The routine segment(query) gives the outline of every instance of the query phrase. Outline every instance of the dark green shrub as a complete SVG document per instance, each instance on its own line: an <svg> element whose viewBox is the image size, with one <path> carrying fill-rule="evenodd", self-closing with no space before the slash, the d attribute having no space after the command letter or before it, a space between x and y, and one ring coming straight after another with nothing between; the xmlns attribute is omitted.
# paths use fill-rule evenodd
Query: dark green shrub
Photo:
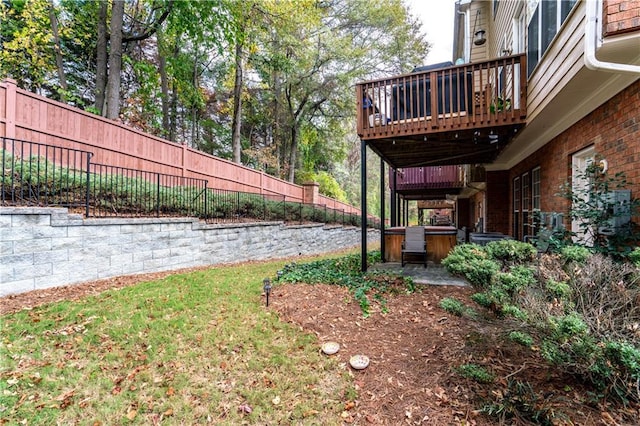
<svg viewBox="0 0 640 426"><path fill-rule="evenodd" d="M493 304L492 299L487 293L481 292L480 293L476 293L471 296L471 299L479 305L486 308L490 308Z"/></svg>
<svg viewBox="0 0 640 426"><path fill-rule="evenodd" d="M640 267L640 247L636 247L629 255L629 260L637 266L635 267Z"/></svg>
<svg viewBox="0 0 640 426"><path fill-rule="evenodd" d="M558 342L565 342L575 336L582 336L588 333L588 328L584 320L579 314L573 312L560 317L549 317L551 334Z"/></svg>
<svg viewBox="0 0 640 426"><path fill-rule="evenodd" d="M501 315L515 318L519 320L525 321L529 318L525 311L514 305L506 304L501 307L500 312Z"/></svg>
<svg viewBox="0 0 640 426"><path fill-rule="evenodd" d="M509 333L508 338L512 341L528 348L532 347L534 342L532 337L528 334L524 332L518 331L513 331Z"/></svg>
<svg viewBox="0 0 640 426"><path fill-rule="evenodd" d="M488 256L481 246L474 244L462 244L454 247L446 258L441 262L450 273L463 276L474 286L482 288L489 284L493 275L499 271L500 265L496 262L488 258Z"/></svg>
<svg viewBox="0 0 640 426"><path fill-rule="evenodd" d="M518 263L529 262L535 260L537 253L537 249L531 244L515 240L501 240L488 243L485 247L485 250L490 257L503 262Z"/></svg>
<svg viewBox="0 0 640 426"><path fill-rule="evenodd" d="M446 311L454 315L458 316L462 316L466 308L464 304L460 301L454 298L447 297L442 299L439 303L439 306Z"/></svg>
<svg viewBox="0 0 640 426"><path fill-rule="evenodd" d="M592 253L589 249L583 246L576 245L564 246L566 247L561 248L560 252L562 259L566 262L574 262L580 264L584 264L589 257Z"/></svg>
<svg viewBox="0 0 640 426"><path fill-rule="evenodd" d="M533 270L525 266L519 266L521 265L513 267L509 272L500 272L495 275L495 283L511 295L516 293L529 286L534 285L536 281Z"/></svg>
<svg viewBox="0 0 640 426"><path fill-rule="evenodd" d="M455 369L458 374L462 376L473 380L479 383L491 383L495 380L495 376L491 373L485 368L476 364L470 363L461 365Z"/></svg>
<svg viewBox="0 0 640 426"><path fill-rule="evenodd" d="M572 289L571 289L570 285L565 282L560 282L550 279L546 282L545 287L546 291L555 297L562 299L566 299L570 297L572 293Z"/></svg>

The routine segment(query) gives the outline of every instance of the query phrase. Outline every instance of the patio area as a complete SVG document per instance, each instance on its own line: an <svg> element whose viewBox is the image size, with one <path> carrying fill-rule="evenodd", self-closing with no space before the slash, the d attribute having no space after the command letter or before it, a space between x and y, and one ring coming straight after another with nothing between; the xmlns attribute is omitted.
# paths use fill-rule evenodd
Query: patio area
<svg viewBox="0 0 640 426"><path fill-rule="evenodd" d="M373 265L368 269L371 271L387 271L402 275L411 277L416 284L433 285L470 286L470 284L462 278L454 276L448 272L444 266L430 262L426 269L422 263L408 263L403 267L400 262L386 262Z"/></svg>

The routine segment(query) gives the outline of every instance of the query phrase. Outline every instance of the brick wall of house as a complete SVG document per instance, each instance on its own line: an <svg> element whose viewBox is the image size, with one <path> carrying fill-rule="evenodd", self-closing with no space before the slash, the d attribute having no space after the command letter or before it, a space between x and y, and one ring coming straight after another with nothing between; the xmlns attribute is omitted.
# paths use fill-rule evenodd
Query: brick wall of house
<svg viewBox="0 0 640 426"><path fill-rule="evenodd" d="M590 146L594 147L595 152L608 161L610 177L619 172L624 172L628 182L626 188L631 190L632 198L640 198L640 79L612 98L513 168L508 175L509 182L536 167L541 166L541 211L567 212L569 205L568 201L556 195L559 191L562 184L570 179L572 155ZM502 209L489 201L490 210ZM508 193L511 203L512 195L510 189ZM510 214L509 220L512 225L512 218Z"/></svg>
<svg viewBox="0 0 640 426"><path fill-rule="evenodd" d="M603 32L605 36L609 36L632 31L640 30L640 2L637 0L605 0L603 7Z"/></svg>
<svg viewBox="0 0 640 426"><path fill-rule="evenodd" d="M487 172L486 213L486 219L485 232L500 232L505 234L509 234L510 228L509 221L510 211L509 196L510 192L509 185L509 171L494 171L492 172Z"/></svg>

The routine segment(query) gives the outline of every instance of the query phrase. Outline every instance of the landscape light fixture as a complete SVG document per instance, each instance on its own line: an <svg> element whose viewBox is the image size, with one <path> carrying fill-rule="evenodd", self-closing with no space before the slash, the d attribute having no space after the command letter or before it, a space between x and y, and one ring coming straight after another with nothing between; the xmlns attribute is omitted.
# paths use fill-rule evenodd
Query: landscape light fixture
<svg viewBox="0 0 640 426"><path fill-rule="evenodd" d="M266 305L268 308L269 304L269 298L272 286L271 285L269 278L265 278L263 281L263 289L266 296Z"/></svg>

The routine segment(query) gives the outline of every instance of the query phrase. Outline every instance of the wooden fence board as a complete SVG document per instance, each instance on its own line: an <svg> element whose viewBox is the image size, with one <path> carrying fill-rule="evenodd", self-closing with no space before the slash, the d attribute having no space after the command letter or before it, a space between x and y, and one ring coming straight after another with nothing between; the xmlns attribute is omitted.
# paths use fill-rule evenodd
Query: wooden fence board
<svg viewBox="0 0 640 426"><path fill-rule="evenodd" d="M91 161L95 163L208 180L209 188L283 196L286 200L299 202L303 200L304 188L258 171L125 126L118 122L109 120L18 88L13 80L7 79L0 83L0 137L4 137L43 143L56 146L88 151L93 154ZM352 213L360 213L357 208L320 195L315 203Z"/></svg>

